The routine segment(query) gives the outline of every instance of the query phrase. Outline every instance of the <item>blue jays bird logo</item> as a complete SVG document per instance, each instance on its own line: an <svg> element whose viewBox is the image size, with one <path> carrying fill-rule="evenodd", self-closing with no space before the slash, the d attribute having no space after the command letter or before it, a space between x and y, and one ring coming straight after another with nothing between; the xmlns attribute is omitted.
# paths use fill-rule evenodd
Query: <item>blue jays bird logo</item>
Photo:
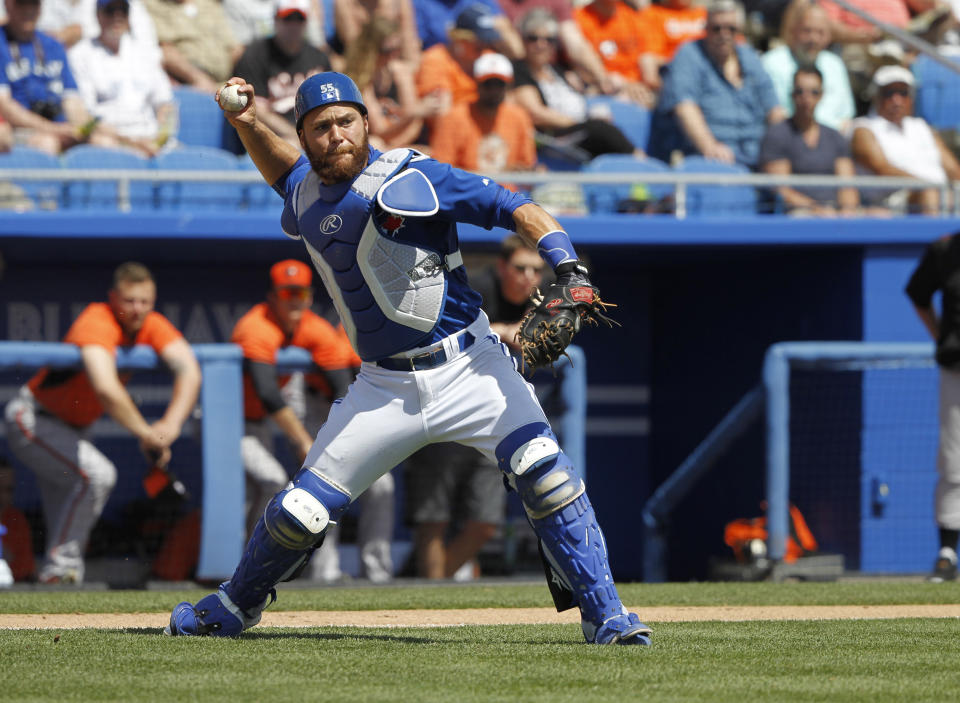
<svg viewBox="0 0 960 703"><path fill-rule="evenodd" d="M387 212L381 212L379 227L382 233L388 236L395 236L399 230L405 226L405 217Z"/></svg>

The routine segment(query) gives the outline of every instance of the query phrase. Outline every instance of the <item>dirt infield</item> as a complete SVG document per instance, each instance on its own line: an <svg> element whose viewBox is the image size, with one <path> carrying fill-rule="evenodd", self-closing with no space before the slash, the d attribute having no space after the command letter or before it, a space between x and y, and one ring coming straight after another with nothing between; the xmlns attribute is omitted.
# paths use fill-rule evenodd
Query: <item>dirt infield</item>
<svg viewBox="0 0 960 703"><path fill-rule="evenodd" d="M505 608L501 609L339 611L281 611L264 613L262 627L446 627L462 625L578 623L578 614L576 610L559 613L550 608ZM726 606L631 607L650 625L660 622L790 620L878 619L905 618L960 618L960 605L869 605L863 606ZM0 629L152 628L163 628L169 616L162 613L104 614L0 614Z"/></svg>

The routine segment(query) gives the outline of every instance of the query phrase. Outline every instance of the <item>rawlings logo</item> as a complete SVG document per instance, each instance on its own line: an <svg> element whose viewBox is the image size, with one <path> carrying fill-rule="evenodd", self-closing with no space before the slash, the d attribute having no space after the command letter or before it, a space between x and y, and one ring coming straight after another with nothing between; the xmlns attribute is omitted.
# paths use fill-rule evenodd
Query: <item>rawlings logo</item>
<svg viewBox="0 0 960 703"><path fill-rule="evenodd" d="M546 303L545 303L544 307L548 309L555 307L564 301L560 298L555 298Z"/></svg>
<svg viewBox="0 0 960 703"><path fill-rule="evenodd" d="M593 289L589 287L577 287L569 290L572 299L576 302L584 302L589 303L593 301Z"/></svg>
<svg viewBox="0 0 960 703"><path fill-rule="evenodd" d="M340 230L342 226L342 218L338 215L332 214L325 217L321 222L319 227L321 232L324 234L333 234Z"/></svg>

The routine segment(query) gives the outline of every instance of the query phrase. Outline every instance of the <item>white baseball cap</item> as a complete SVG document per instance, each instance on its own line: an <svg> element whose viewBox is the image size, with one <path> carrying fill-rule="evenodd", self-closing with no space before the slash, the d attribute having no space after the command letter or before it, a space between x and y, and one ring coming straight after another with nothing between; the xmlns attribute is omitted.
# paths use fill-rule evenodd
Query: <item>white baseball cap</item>
<svg viewBox="0 0 960 703"><path fill-rule="evenodd" d="M912 88L915 84L914 76L910 70L902 66L896 65L885 65L877 69L873 75L872 82L875 87L880 88L895 83L904 83Z"/></svg>
<svg viewBox="0 0 960 703"><path fill-rule="evenodd" d="M497 53L487 53L482 55L475 61L473 70L475 79L479 82L493 78L498 78L508 83L512 83L514 75L512 64L510 60L504 55Z"/></svg>
<svg viewBox="0 0 960 703"><path fill-rule="evenodd" d="M283 19L294 13L300 13L306 18L310 16L310 5L309 0L275 0L274 6L275 8L275 18Z"/></svg>

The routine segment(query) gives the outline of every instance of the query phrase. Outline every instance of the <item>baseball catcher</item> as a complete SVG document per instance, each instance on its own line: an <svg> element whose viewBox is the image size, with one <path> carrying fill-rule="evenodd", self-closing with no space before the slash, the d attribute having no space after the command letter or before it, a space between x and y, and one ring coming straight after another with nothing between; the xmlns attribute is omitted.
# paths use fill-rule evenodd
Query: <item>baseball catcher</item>
<svg viewBox="0 0 960 703"><path fill-rule="evenodd" d="M520 346L524 366L533 369L551 365L562 355L583 323L594 324L601 322L610 327L617 323L605 314L606 308L614 306L600 299L599 290L589 282L587 269L580 261L566 260L556 266L557 281L549 286L543 294L538 289L531 298L534 307L529 310L522 320L516 339ZM543 254L543 239L538 247Z"/></svg>
<svg viewBox="0 0 960 703"><path fill-rule="evenodd" d="M232 577L196 604L184 600L173 609L167 633L182 636L234 636L259 623L262 609L276 597L275 586L301 569L326 532L374 482L419 449L436 441L452 441L477 450L498 466L510 491L515 491L538 538L556 608L579 607L584 640L589 644L644 646L651 644L651 629L623 605L614 583L606 544L584 484L535 397L480 307L481 297L467 282L456 223L517 231L560 276L529 323L536 365L557 359L583 321L606 320L603 307L561 225L540 206L486 178L457 169L408 148L380 152L369 145L367 110L358 86L345 74L326 72L313 75L300 85L296 98L297 129L304 155L258 120L255 100L249 100L243 111L225 113L263 176L286 199L280 221L286 235L302 241L336 306L345 331L362 362L360 372L341 402L335 403L295 479L269 502ZM238 77L229 81L251 97L254 89Z"/></svg>

